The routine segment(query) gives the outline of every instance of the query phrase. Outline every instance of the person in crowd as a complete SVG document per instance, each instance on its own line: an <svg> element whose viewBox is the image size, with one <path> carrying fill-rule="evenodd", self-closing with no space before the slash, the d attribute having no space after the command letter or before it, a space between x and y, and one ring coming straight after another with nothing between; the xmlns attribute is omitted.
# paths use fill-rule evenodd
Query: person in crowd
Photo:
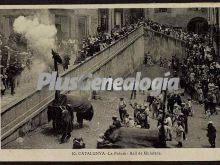
<svg viewBox="0 0 220 165"><path fill-rule="evenodd" d="M167 109L169 113L173 116L174 114L174 107L175 101L173 97L171 96L173 95L168 94L167 97Z"/></svg>
<svg viewBox="0 0 220 165"><path fill-rule="evenodd" d="M202 104L204 99L204 96L203 91L201 87L199 87L198 90L198 98L199 104Z"/></svg>
<svg viewBox="0 0 220 165"><path fill-rule="evenodd" d="M140 108L140 107L136 101L134 104L130 103L130 106L133 108L134 112L134 120L137 124L137 114Z"/></svg>
<svg viewBox="0 0 220 165"><path fill-rule="evenodd" d="M72 118L70 113L65 106L60 106L60 107L62 111L62 118L61 116L63 124L62 127L63 125L62 130L62 135L60 143L61 144L63 143L71 137L71 133L73 129L73 127Z"/></svg>
<svg viewBox="0 0 220 165"><path fill-rule="evenodd" d="M135 126L135 122L131 116L129 116L129 119L128 128L134 128Z"/></svg>
<svg viewBox="0 0 220 165"><path fill-rule="evenodd" d="M204 111L205 115L208 110L210 111L210 102L210 101L208 97L207 96L204 100L204 107L205 113ZM210 112L210 113L211 113L212 112Z"/></svg>
<svg viewBox="0 0 220 165"><path fill-rule="evenodd" d="M149 105L149 104L145 98L143 105L145 108L146 110L147 108L150 112Z"/></svg>
<svg viewBox="0 0 220 165"><path fill-rule="evenodd" d="M80 149L85 148L85 144L82 137L78 138L74 138L73 141L73 147L71 148L76 149Z"/></svg>
<svg viewBox="0 0 220 165"><path fill-rule="evenodd" d="M162 128L162 123L159 123L158 128L157 126L158 130L158 139L163 139L164 134L165 136L165 141L168 141L169 139L169 133L168 126L164 123L163 127ZM163 129L165 130L162 130Z"/></svg>
<svg viewBox="0 0 220 165"><path fill-rule="evenodd" d="M177 147L183 147L183 138L184 130L182 126L181 122L177 122L176 135L176 141L178 142Z"/></svg>
<svg viewBox="0 0 220 165"><path fill-rule="evenodd" d="M4 78L2 74L0 74L1 82L1 95L2 97L5 93L6 88L4 84Z"/></svg>
<svg viewBox="0 0 220 165"><path fill-rule="evenodd" d="M7 79L10 85L11 91L11 95L14 95L15 93L15 84L16 76L17 76L19 71L17 66L16 63L13 63L12 65L11 63L7 69L6 73L8 78Z"/></svg>
<svg viewBox="0 0 220 165"><path fill-rule="evenodd" d="M63 69L66 70L67 70L69 65L70 65L70 59L69 55L64 55Z"/></svg>
<svg viewBox="0 0 220 165"><path fill-rule="evenodd" d="M142 105L140 110L138 114L137 115L138 120L141 126L141 128L148 128L148 115L145 110L145 107Z"/></svg>
<svg viewBox="0 0 220 165"><path fill-rule="evenodd" d="M190 98L188 98L186 103L186 107L188 110L189 115L193 116L194 112L192 105L192 102Z"/></svg>
<svg viewBox="0 0 220 165"><path fill-rule="evenodd" d="M209 121L211 120L211 115L212 115L210 110L208 109L205 114L205 118Z"/></svg>
<svg viewBox="0 0 220 165"><path fill-rule="evenodd" d="M211 111L213 115L213 113L217 114L216 106L217 104L217 98L215 93L213 92L211 95L211 101L210 105L211 103L210 107L211 105Z"/></svg>
<svg viewBox="0 0 220 165"><path fill-rule="evenodd" d="M166 126L167 124L167 132L168 136L167 134L167 140L172 141L172 127L173 123L172 125L172 120L169 113L166 113L165 117L165 121L164 122Z"/></svg>
<svg viewBox="0 0 220 165"><path fill-rule="evenodd" d="M210 144L212 148L216 148L215 147L216 143L215 145L216 134L216 130L215 126L214 126L212 121L209 121L208 123L207 132L207 136Z"/></svg>
<svg viewBox="0 0 220 165"><path fill-rule="evenodd" d="M148 57L150 56L150 52L148 51L149 52L145 53L144 58L144 65L146 66L148 63Z"/></svg>
<svg viewBox="0 0 220 165"><path fill-rule="evenodd" d="M183 115L183 121L184 127L183 125L184 129L184 131L187 135L188 131L188 122L189 110L185 103L182 103L181 112Z"/></svg>
<svg viewBox="0 0 220 165"><path fill-rule="evenodd" d="M120 98L120 99L118 107L120 118L122 123L124 120L124 119L126 112L126 108L125 110L126 106L126 101L125 103L124 98Z"/></svg>
<svg viewBox="0 0 220 165"><path fill-rule="evenodd" d="M112 147L112 143L107 140L106 139L104 135L104 133L100 133L99 136L99 138L97 140L97 149L107 148L111 148Z"/></svg>
<svg viewBox="0 0 220 165"><path fill-rule="evenodd" d="M155 98L152 103L152 118L157 118L158 117L159 107L159 103L156 98Z"/></svg>
<svg viewBox="0 0 220 165"><path fill-rule="evenodd" d="M106 140L110 140L110 135L117 129L114 125L110 125L108 129L105 131L104 136Z"/></svg>
<svg viewBox="0 0 220 165"><path fill-rule="evenodd" d="M130 122L129 115L130 114L126 113L124 119L124 125L125 127L129 127Z"/></svg>
<svg viewBox="0 0 220 165"><path fill-rule="evenodd" d="M120 128L121 127L121 123L117 118L117 116L113 116L112 119L113 121L112 126L113 124L116 128Z"/></svg>

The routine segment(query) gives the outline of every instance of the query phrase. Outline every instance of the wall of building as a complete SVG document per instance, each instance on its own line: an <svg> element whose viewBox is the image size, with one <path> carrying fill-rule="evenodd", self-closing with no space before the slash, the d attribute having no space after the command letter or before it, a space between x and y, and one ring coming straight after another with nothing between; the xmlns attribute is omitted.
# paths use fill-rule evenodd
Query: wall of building
<svg viewBox="0 0 220 165"><path fill-rule="evenodd" d="M178 39L176 39L170 36L165 35L161 33L150 30L145 28L145 33L144 37L145 43L145 53L150 52L151 55L154 61L158 61L160 57L166 58L169 59L174 55L177 55L181 60L185 55L185 43L182 41Z"/></svg>
<svg viewBox="0 0 220 165"><path fill-rule="evenodd" d="M98 24L98 10L96 9L79 9L75 10L75 15L77 18L76 25L77 29L76 34L79 34L80 27L79 26L79 22L82 17L86 17L86 26L87 24L86 31L87 35L95 35L97 30Z"/></svg>
<svg viewBox="0 0 220 165"><path fill-rule="evenodd" d="M50 15L51 21L56 24L59 23L58 17L62 17L67 20L64 20L60 22L66 23L61 25L64 30L64 35L60 35L66 39L70 38L80 40L82 39L79 37L81 30L79 26L79 22L82 17L85 17L85 21L86 20L84 29L86 30L84 38L87 35L95 35L96 33L97 28L98 24L98 10L96 9L77 9L73 10L59 9L50 9L48 11ZM9 36L13 30L13 23L14 19L20 16L31 16L35 14L44 11L44 12L48 10L39 10L21 9L23 10L15 9L11 9L7 10L0 10L0 33L5 35L5 36L7 40Z"/></svg>
<svg viewBox="0 0 220 165"><path fill-rule="evenodd" d="M61 77L78 77L84 73L93 73L96 77L96 75L104 77L112 76L113 78L118 76L122 77L134 72L140 65L143 61L144 55L144 46L143 27L139 27L139 28L131 33L127 36L121 39L107 48L86 61L76 66L73 66L62 74ZM19 101L10 105L1 108L1 137L2 145L6 144L10 141L16 139L19 135L19 131L25 132L25 133L47 122L47 107L50 102L54 99L54 91L49 91L47 86L39 91L33 91L33 93L29 95L25 96ZM89 97L91 92L92 91L90 91L83 93Z"/></svg>
<svg viewBox="0 0 220 165"><path fill-rule="evenodd" d="M208 21L210 28L210 35L211 35L213 39L213 43L216 53L218 57L219 62L220 60L220 8L209 8L208 11Z"/></svg>
<svg viewBox="0 0 220 165"><path fill-rule="evenodd" d="M161 24L165 24L170 25L174 27L183 27L186 31L187 25L192 18L198 17L202 17L206 19L207 19L208 14L207 9L199 10L195 10L187 8L169 8L168 7L167 12L156 12L155 14L155 9L153 8L149 8L151 9L144 9L145 17L145 18L149 18L156 22L160 23Z"/></svg>

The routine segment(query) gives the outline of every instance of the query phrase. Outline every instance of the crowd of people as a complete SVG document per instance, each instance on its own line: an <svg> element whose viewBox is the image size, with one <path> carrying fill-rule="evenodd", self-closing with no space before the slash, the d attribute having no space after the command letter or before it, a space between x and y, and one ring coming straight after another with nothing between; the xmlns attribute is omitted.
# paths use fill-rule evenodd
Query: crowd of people
<svg viewBox="0 0 220 165"><path fill-rule="evenodd" d="M152 19L147 19L145 20L144 21L144 26L149 29L152 29L153 30L164 34L175 38L178 39L185 41L187 41L191 35L192 34L184 31L180 28L176 28L169 25L164 25L164 24L162 25L156 22L151 20Z"/></svg>
<svg viewBox="0 0 220 165"><path fill-rule="evenodd" d="M144 23L145 27L181 40L185 42L186 54L182 61L176 54L170 59L160 57L159 63L160 67L167 67L173 70L173 76L180 76L180 84L184 91L191 96L186 100L184 102L180 94L174 93L168 94L165 112L165 116L163 110L163 97L150 97L141 105L136 103L130 104L134 111L134 117L129 116L126 110L126 104L122 97L119 104L119 111L120 121L115 115L113 118L113 123L105 133L100 135L98 141L98 145L103 146L101 145L111 143L109 136L114 130L121 127L142 128L149 128L149 117L158 120L157 125L159 132L159 138L161 133L160 130L163 122L165 133L166 141L172 141L174 132L175 132L175 138L177 142L177 147L183 147L183 142L187 139L188 129L188 118L194 116L194 109L192 106L192 102L196 101L200 104L204 105L204 112L208 121L207 132L207 136L211 147L215 147L216 129L210 118L210 116L217 113L216 107L220 102L220 65L217 61L217 57L211 40L209 34L203 34L199 35L192 32L185 32L181 29L177 29L167 25L161 25L151 20L145 20ZM145 55L144 64L148 64L153 65L152 59L150 59L150 51ZM142 121L142 115L143 113L143 120Z"/></svg>
<svg viewBox="0 0 220 165"><path fill-rule="evenodd" d="M167 101L168 102L164 103L164 92L157 97L151 96L144 100L143 104L138 104L137 102L129 103L133 112L133 115L128 114L128 107L126 103L123 98L120 98L118 109L119 117L115 116L112 117L112 123L109 127L105 132L100 134L97 143L97 148L110 148L114 145L114 141L112 141L112 135L114 131L122 127L127 128L152 129L158 128L158 135L159 139L158 143L160 143L161 137L165 136L165 141L177 141L177 147L183 147L184 141L187 140L187 135L189 132L189 128L188 121L189 117L193 117L194 113L194 109L192 105L192 100L189 98L184 100L181 94L175 92L167 95ZM206 120L208 121L207 132L207 136L210 143L211 147L215 147L216 132L216 128L211 120ZM155 120L157 124L156 127L152 125L153 128L150 127L150 121ZM163 135L162 128L165 130ZM165 110L163 109L165 106Z"/></svg>
<svg viewBox="0 0 220 165"><path fill-rule="evenodd" d="M205 113L217 114L216 105L220 104L220 65L217 61L217 56L214 49L211 37L207 34L203 34L199 35L192 32L185 32L181 29L176 29L171 26L165 25L160 25L160 24L147 19L145 22L145 27L164 34L180 39L185 42L186 52L185 51L186 56L181 61L176 54L170 59L160 57L159 64L162 67L167 67L174 70L174 76L180 76L181 80L180 84L183 89L191 95L191 100L197 100L200 104L204 104L205 108Z"/></svg>
<svg viewBox="0 0 220 165"><path fill-rule="evenodd" d="M27 49L27 44L25 40L22 36L22 35L16 33L12 33L7 41L3 34L0 34L0 53L1 65L0 63L1 71L1 76L0 74L1 80L1 96L5 95L6 91L10 89L11 96L15 94L15 88L20 85L27 81L29 81L32 79L30 75L30 72L32 64L32 55L33 55L30 49ZM21 75L25 75L22 79ZM29 78L27 78L27 75L29 75Z"/></svg>
<svg viewBox="0 0 220 165"><path fill-rule="evenodd" d="M97 148L99 148L112 147L112 143L111 134L116 130L122 127L128 128L132 128L149 129L150 127L149 119L150 111L149 106L147 100L146 101L145 99L143 104L139 104L136 102L135 101L132 105L131 101L129 104L133 110L133 116L129 114L127 110L128 108L124 98L120 98L118 106L118 108L117 108L119 113L120 119L115 114L112 118L112 123L109 127L105 132L100 134L97 143Z"/></svg>
<svg viewBox="0 0 220 165"><path fill-rule="evenodd" d="M79 51L75 61L75 65L76 64L83 62L87 57L90 57L94 55L98 52L103 50L107 47L115 42L121 38L128 35L131 32L139 26L141 22L140 22L136 24L128 24L124 25L121 27L118 25L117 25L112 29L110 34L105 32L98 27L97 30L97 35L91 36L90 34L87 38L83 39L82 49L80 50Z"/></svg>
<svg viewBox="0 0 220 165"><path fill-rule="evenodd" d="M179 130L182 130L184 137L188 130L186 126L187 122L187 117L185 116L193 115L192 101L196 101L204 106L204 112L208 121L207 134L211 147L215 147L216 130L210 118L210 116L217 113L216 106L220 104L220 65L217 61L217 58L213 44L209 34L203 34L199 35L191 32L185 32L180 29L176 29L170 26L165 25L161 25L157 23L150 20L145 20L145 27L149 28L153 30L179 39L185 42L186 51L186 55L181 61L176 55L169 59L165 59L161 57L159 63L161 67L167 67L173 70L174 76L180 76L180 85L190 96L185 104L179 101L175 101L179 104L175 105L173 96L168 96L168 103L167 107L173 117L174 120L179 118L173 116L173 113L180 111L177 109L188 109L188 111L180 112L184 115L185 127L183 124L181 129L179 124ZM182 147L182 142L178 144Z"/></svg>
<svg viewBox="0 0 220 165"><path fill-rule="evenodd" d="M163 124L164 126L166 140L173 141L173 132L176 132L177 147L183 147L183 141L187 139L188 127L188 117L194 115L192 104L195 100L204 105L204 112L208 119L207 136L209 140L211 147L215 147L216 130L210 118L211 115L217 114L216 106L220 103L220 65L217 61L217 57L211 40L209 34L203 34L199 35L191 32L185 32L181 29L174 28L167 25L161 25L151 20L147 19L145 20L139 20L137 24L122 25L122 27L116 26L112 29L110 34L106 33L99 26L97 29L97 35L89 36L82 41L81 50L75 49L77 55L74 64L80 63L86 60L86 58L94 56L97 53L103 50L121 38L126 36L142 24L147 28L179 39L185 42L186 52L185 51L186 56L182 60L176 55L169 59L160 58L160 66L162 67L166 65L173 70L173 76L180 76L180 86L191 96L184 102L180 95L176 93L168 94L167 99L165 114L163 110L164 106L163 99L163 93L157 97L150 97L141 104L135 103L129 103L129 104L133 110L133 116L129 115L127 111L128 106L124 100L124 98L120 98L118 110L120 118L119 120L117 116L112 116L112 123L104 134L100 134L97 145L100 148L105 145L111 144L109 137L113 131L122 127L149 129L150 127L149 117L157 120L157 126L158 130L161 130ZM15 79L23 70L21 63L14 62L7 66L1 65L1 95L4 95L6 89L11 88L11 94L14 95ZM2 55L9 50L8 46L3 44L2 37L0 35L0 50ZM68 53L64 53L64 70L68 68L70 57ZM149 58L150 52L148 52L144 61L144 64L153 63ZM26 63L28 67L31 63L30 59ZM60 47L63 47L67 43L63 43Z"/></svg>

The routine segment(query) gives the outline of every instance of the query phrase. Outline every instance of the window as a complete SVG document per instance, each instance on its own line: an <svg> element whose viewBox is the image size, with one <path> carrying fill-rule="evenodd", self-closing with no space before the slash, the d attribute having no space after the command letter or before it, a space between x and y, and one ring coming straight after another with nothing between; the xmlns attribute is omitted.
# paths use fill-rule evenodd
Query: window
<svg viewBox="0 0 220 165"><path fill-rule="evenodd" d="M99 9L99 24L104 31L108 31L108 16L109 18L108 13L108 9Z"/></svg>
<svg viewBox="0 0 220 165"><path fill-rule="evenodd" d="M57 38L62 39L67 39L69 37L70 33L70 29L69 25L70 27L69 21L69 17L67 16L56 15L55 18L55 24L58 32L57 33L59 37Z"/></svg>

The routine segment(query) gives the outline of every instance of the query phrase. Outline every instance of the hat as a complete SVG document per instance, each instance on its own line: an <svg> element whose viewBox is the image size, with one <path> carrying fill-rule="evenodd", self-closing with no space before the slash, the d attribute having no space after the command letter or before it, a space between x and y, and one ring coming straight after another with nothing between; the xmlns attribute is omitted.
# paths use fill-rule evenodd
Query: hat
<svg viewBox="0 0 220 165"><path fill-rule="evenodd" d="M140 105L138 104L136 104L136 109L140 109Z"/></svg>
<svg viewBox="0 0 220 165"><path fill-rule="evenodd" d="M145 109L145 107L142 103L141 108L141 109Z"/></svg>
<svg viewBox="0 0 220 165"><path fill-rule="evenodd" d="M181 113L180 112L179 116L183 116L185 114Z"/></svg>
<svg viewBox="0 0 220 165"><path fill-rule="evenodd" d="M214 123L210 120L209 122L208 120L208 124L212 124Z"/></svg>
<svg viewBox="0 0 220 165"><path fill-rule="evenodd" d="M136 128L141 128L141 125L137 125Z"/></svg>

